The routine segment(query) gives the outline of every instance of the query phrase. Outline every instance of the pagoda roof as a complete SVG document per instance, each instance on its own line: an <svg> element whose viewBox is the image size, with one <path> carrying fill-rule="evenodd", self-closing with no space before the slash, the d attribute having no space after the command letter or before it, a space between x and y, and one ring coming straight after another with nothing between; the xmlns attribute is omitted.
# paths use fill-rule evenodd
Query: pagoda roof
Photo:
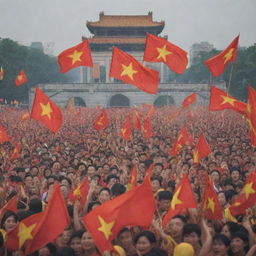
<svg viewBox="0 0 256 256"><path fill-rule="evenodd" d="M152 12L149 12L148 15L105 15L102 11L99 16L99 21L94 22L88 21L87 22L87 27L112 27L110 28L117 27L155 27L164 26L164 21L159 22L153 21Z"/></svg>
<svg viewBox="0 0 256 256"><path fill-rule="evenodd" d="M90 38L84 38L82 39L87 39L90 44L145 44L146 40L146 38L144 37L137 37L139 38L133 37L94 37Z"/></svg>

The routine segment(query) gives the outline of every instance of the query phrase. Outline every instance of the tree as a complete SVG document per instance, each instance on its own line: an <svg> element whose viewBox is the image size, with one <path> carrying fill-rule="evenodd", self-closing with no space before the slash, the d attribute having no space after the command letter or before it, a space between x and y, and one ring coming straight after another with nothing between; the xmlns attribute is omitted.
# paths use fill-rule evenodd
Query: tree
<svg viewBox="0 0 256 256"><path fill-rule="evenodd" d="M0 39L0 66L2 66L5 72L4 79L0 83L0 98L4 98L10 101L15 99L19 101L28 101L28 90L33 87L40 83L59 83L68 82L69 80L68 75L62 75L59 70L56 57L51 57L45 54L40 50L27 47L21 45L15 42L10 39ZM28 78L28 82L18 87L15 86L15 79L17 75L22 68L25 72Z"/></svg>

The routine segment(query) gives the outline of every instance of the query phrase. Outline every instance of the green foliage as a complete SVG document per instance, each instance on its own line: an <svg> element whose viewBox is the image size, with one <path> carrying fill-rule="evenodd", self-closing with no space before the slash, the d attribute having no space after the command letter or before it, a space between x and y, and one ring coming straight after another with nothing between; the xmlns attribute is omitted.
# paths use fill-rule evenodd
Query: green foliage
<svg viewBox="0 0 256 256"><path fill-rule="evenodd" d="M238 48L237 62L234 66L232 74L231 86L229 91L232 96L241 100L246 101L247 97L247 88L249 84L256 85L256 44L247 48ZM202 52L198 58L194 59L193 64L181 75L175 74L174 72L170 72L169 77L169 82L186 83L208 83L211 85L213 85L224 80L228 86L229 82L229 78L231 69L231 63L229 63L226 69L223 74L216 78L210 75L208 68L204 64L205 60L206 60L213 56L217 55L220 52L215 49L208 53Z"/></svg>
<svg viewBox="0 0 256 256"><path fill-rule="evenodd" d="M56 57L51 57L45 54L40 50L26 47L19 44L9 39L0 39L0 64L3 68L5 73L4 80L0 81L0 98L4 98L10 101L16 99L16 100L26 102L28 99L28 91L30 87L33 87L40 83L55 83L68 82L68 77L60 73ZM17 87L15 85L15 79L22 68L24 70L28 79L28 82Z"/></svg>

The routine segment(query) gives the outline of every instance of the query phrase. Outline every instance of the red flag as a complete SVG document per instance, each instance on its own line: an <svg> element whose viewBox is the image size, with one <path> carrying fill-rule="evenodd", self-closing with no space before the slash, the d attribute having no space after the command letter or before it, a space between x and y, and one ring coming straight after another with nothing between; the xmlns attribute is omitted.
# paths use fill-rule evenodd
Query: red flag
<svg viewBox="0 0 256 256"><path fill-rule="evenodd" d="M140 111L136 108L134 108L135 117L134 118L134 128L138 129L136 130L141 130L142 126L141 128L141 115L142 115Z"/></svg>
<svg viewBox="0 0 256 256"><path fill-rule="evenodd" d="M31 113L27 112L23 114L21 118L22 120L23 121L28 120L30 118L30 114Z"/></svg>
<svg viewBox="0 0 256 256"><path fill-rule="evenodd" d="M143 60L149 62L162 62L166 64L171 70L179 74L182 74L186 69L188 62L187 52L175 45L171 43L164 38L161 38L151 34L147 33L146 43L145 48Z"/></svg>
<svg viewBox="0 0 256 256"><path fill-rule="evenodd" d="M137 185L137 170L135 166L133 166L132 169L130 179L127 185L127 191L128 191L136 187Z"/></svg>
<svg viewBox="0 0 256 256"><path fill-rule="evenodd" d="M150 116L154 115L155 111L155 106L153 105L151 105L149 110L147 114L147 116L148 116L152 117Z"/></svg>
<svg viewBox="0 0 256 256"><path fill-rule="evenodd" d="M119 231L123 228L127 226L141 226L145 227L150 225L156 208L155 201L152 191L150 180L148 177L141 185L121 195L116 198L106 202L102 205L95 208L83 218L86 227L92 235L94 241L101 253L107 250L112 250L112 246L111 242L116 236Z"/></svg>
<svg viewBox="0 0 256 256"><path fill-rule="evenodd" d="M231 109L236 111L242 114L245 114L246 110L246 104L228 95L227 93L220 89L213 86L211 86L210 97L210 102L209 107L210 111L215 111L227 109Z"/></svg>
<svg viewBox="0 0 256 256"><path fill-rule="evenodd" d="M193 163L199 163L201 159L205 157L212 152L211 151L211 150L204 135L205 134L201 134L198 140L194 150L193 159Z"/></svg>
<svg viewBox="0 0 256 256"><path fill-rule="evenodd" d="M177 155L183 146L183 145L187 144L192 145L192 140L189 135L186 128L184 126L181 130L180 134L173 146L169 151L169 155L172 156L173 156Z"/></svg>
<svg viewBox="0 0 256 256"><path fill-rule="evenodd" d="M30 254L57 238L57 236L63 232L65 227L69 226L69 218L66 205L58 184L54 184L53 191L51 197L40 221L35 228L34 233L33 240L28 241L29 245L26 249L26 254Z"/></svg>
<svg viewBox="0 0 256 256"><path fill-rule="evenodd" d="M74 68L81 66L87 66L92 67L93 65L89 44L87 40L83 40L83 42L71 48L65 50L58 55L58 62L60 67L61 73L64 73Z"/></svg>
<svg viewBox="0 0 256 256"><path fill-rule="evenodd" d="M0 143L2 143L10 140L9 139L9 138L6 131L5 130L1 125L0 128Z"/></svg>
<svg viewBox="0 0 256 256"><path fill-rule="evenodd" d="M150 117L151 116L147 116L144 122L143 129L145 138L151 138L153 134L151 130Z"/></svg>
<svg viewBox="0 0 256 256"><path fill-rule="evenodd" d="M246 116L249 126L249 136L251 141L251 145L256 146L256 116L255 118L256 112L256 91L253 87L249 86L248 91L248 100L246 108Z"/></svg>
<svg viewBox="0 0 256 256"><path fill-rule="evenodd" d="M122 51L116 47L113 46L111 67L109 76L123 81L128 84L134 85L141 90L152 94L156 94L158 89L158 72L154 70L148 68L144 66L139 62L132 56Z"/></svg>
<svg viewBox="0 0 256 256"><path fill-rule="evenodd" d="M27 82L28 81L25 73L22 69L19 74L17 76L15 80L15 84L16 86L20 86L22 84Z"/></svg>
<svg viewBox="0 0 256 256"><path fill-rule="evenodd" d="M231 62L235 63L236 62L237 50L238 48L239 34L231 43L227 48L217 55L212 57L204 62L206 63L205 64L213 75L217 77L223 73L228 63Z"/></svg>
<svg viewBox="0 0 256 256"><path fill-rule="evenodd" d="M128 141L129 139L130 141L131 132L131 128L130 115L128 115L126 119L121 128L121 135L124 139Z"/></svg>
<svg viewBox="0 0 256 256"><path fill-rule="evenodd" d="M41 213L34 214L20 221L16 227L7 233L6 234L5 246L7 249L15 251L20 249L27 246L26 245L28 240L32 240L34 236L34 231L37 225L41 219L43 215L43 212L39 212Z"/></svg>
<svg viewBox="0 0 256 256"><path fill-rule="evenodd" d="M61 111L55 103L49 99L47 95L42 92L39 88L36 88L36 89L33 106L32 105L31 118L32 118L40 122L53 132L57 132L61 126L62 122L62 115Z"/></svg>
<svg viewBox="0 0 256 256"><path fill-rule="evenodd" d="M180 213L183 210L190 208L197 208L197 204L194 195L193 190L189 181L188 176L189 175L184 175L180 181L174 192L173 197L171 201L170 207L166 215L164 216L163 221L163 225L165 226L168 222L171 219L176 215Z"/></svg>
<svg viewBox="0 0 256 256"><path fill-rule="evenodd" d="M256 204L256 171L252 171L254 172L250 173L242 190L239 194L234 203L234 204L229 207L229 209L232 215L235 216L240 214L244 214L246 210Z"/></svg>
<svg viewBox="0 0 256 256"><path fill-rule="evenodd" d="M13 160L19 158L20 156L21 149L21 145L19 144L20 143L16 144L12 153L10 157L10 160Z"/></svg>
<svg viewBox="0 0 256 256"><path fill-rule="evenodd" d="M202 199L203 212L206 219L213 220L221 220L223 216L222 211L222 209L219 202L218 197L215 191L212 183L208 175L205 175L205 182L206 182L204 191Z"/></svg>
<svg viewBox="0 0 256 256"><path fill-rule="evenodd" d="M88 178L87 176L83 181L77 188L70 192L70 198L71 202L74 202L77 198L79 201L81 206L85 205L89 189L89 185Z"/></svg>
<svg viewBox="0 0 256 256"><path fill-rule="evenodd" d="M196 95L197 94L193 93L191 94L184 99L182 103L182 107L186 107L195 102L196 102Z"/></svg>
<svg viewBox="0 0 256 256"><path fill-rule="evenodd" d="M107 111L103 109L101 113L96 119L94 122L94 124L93 124L95 129L98 130L105 129L109 124L109 120L108 116L106 112Z"/></svg>
<svg viewBox="0 0 256 256"><path fill-rule="evenodd" d="M17 213L17 212L18 197L17 196L13 196L0 210L0 220L4 214L8 211L12 211L16 213Z"/></svg>
<svg viewBox="0 0 256 256"><path fill-rule="evenodd" d="M4 71L1 65L0 72L0 80L3 80L4 78Z"/></svg>

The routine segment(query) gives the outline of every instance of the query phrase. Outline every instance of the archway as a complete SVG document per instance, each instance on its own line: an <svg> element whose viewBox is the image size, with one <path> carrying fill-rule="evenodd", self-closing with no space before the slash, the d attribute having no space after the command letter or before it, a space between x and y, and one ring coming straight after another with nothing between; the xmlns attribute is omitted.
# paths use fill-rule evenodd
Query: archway
<svg viewBox="0 0 256 256"><path fill-rule="evenodd" d="M83 99L80 97L70 97L68 103L67 102L67 107L72 107L77 106L82 107L86 107L86 103L85 103L84 99Z"/></svg>
<svg viewBox="0 0 256 256"><path fill-rule="evenodd" d="M109 105L112 107L125 107L130 106L130 102L129 98L121 94L117 94L111 97Z"/></svg>
<svg viewBox="0 0 256 256"><path fill-rule="evenodd" d="M170 106L175 104L175 102L172 96L166 95L161 95L163 96L159 96L154 102L154 105L160 107L165 106L163 105L167 105Z"/></svg>

